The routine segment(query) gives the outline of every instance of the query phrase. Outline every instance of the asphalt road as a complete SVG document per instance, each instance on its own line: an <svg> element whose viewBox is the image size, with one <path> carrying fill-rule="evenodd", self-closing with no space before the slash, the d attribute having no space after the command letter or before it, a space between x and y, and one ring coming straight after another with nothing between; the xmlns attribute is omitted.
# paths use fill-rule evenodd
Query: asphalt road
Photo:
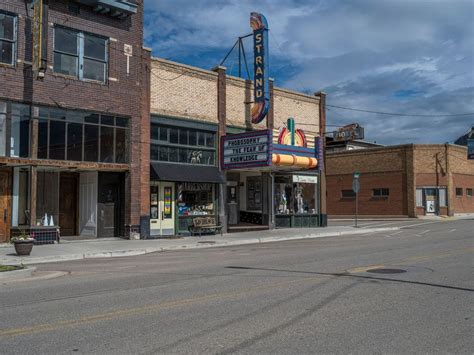
<svg viewBox="0 0 474 355"><path fill-rule="evenodd" d="M407 222L402 230L371 234L155 254L127 258L90 260L37 266L44 273L61 270L69 274L53 279L0 284L0 354L98 353L103 354L140 353L246 353L278 353L295 354L318 353L472 353L474 349L473 316L474 280L473 276L474 220L439 222L427 221Z"/></svg>

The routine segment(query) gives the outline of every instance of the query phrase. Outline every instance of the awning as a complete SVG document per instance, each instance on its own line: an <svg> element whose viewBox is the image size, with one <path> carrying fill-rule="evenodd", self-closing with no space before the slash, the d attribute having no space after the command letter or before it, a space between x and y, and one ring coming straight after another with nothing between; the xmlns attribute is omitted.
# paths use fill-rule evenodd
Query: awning
<svg viewBox="0 0 474 355"><path fill-rule="evenodd" d="M189 182L225 183L224 177L217 167L194 165L152 162L150 172L151 176L151 180Z"/></svg>

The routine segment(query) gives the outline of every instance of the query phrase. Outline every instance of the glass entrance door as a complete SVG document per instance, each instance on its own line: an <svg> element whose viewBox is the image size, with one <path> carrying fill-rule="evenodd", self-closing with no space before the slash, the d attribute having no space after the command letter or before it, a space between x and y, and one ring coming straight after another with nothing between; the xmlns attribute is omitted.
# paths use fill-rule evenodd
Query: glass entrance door
<svg viewBox="0 0 474 355"><path fill-rule="evenodd" d="M175 208L174 187L174 183L170 182L153 182L150 188L150 232L151 236L156 236L175 235L174 225L175 227Z"/></svg>

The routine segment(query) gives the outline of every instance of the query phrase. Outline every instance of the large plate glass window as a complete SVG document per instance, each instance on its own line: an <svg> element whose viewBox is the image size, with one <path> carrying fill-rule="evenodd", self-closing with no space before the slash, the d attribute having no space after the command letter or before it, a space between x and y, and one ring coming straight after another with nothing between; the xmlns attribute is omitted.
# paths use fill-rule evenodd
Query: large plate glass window
<svg viewBox="0 0 474 355"><path fill-rule="evenodd" d="M215 133L192 129L179 127L169 127L162 125L152 124L151 129L151 160L186 164L214 166L216 162L216 144Z"/></svg>
<svg viewBox="0 0 474 355"><path fill-rule="evenodd" d="M108 40L102 37L58 26L56 25L54 39L54 71L65 75L77 77L82 80L90 80L102 82L106 82L108 55L107 50L108 44Z"/></svg>
<svg viewBox="0 0 474 355"><path fill-rule="evenodd" d="M54 108L40 107L38 125L38 159L49 159L112 163L129 163L129 118L95 113L89 113L84 111L62 110Z"/></svg>
<svg viewBox="0 0 474 355"><path fill-rule="evenodd" d="M14 64L15 53L16 49L16 17L5 13L0 12L0 63L12 65Z"/></svg>

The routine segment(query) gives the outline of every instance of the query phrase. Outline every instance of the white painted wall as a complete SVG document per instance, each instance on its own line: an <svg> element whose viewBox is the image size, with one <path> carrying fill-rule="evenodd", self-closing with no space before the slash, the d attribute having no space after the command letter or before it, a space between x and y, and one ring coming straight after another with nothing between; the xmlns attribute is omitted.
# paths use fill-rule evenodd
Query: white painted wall
<svg viewBox="0 0 474 355"><path fill-rule="evenodd" d="M79 207L79 234L82 236L97 236L97 215L98 185L98 176L97 172L82 172L80 175Z"/></svg>

